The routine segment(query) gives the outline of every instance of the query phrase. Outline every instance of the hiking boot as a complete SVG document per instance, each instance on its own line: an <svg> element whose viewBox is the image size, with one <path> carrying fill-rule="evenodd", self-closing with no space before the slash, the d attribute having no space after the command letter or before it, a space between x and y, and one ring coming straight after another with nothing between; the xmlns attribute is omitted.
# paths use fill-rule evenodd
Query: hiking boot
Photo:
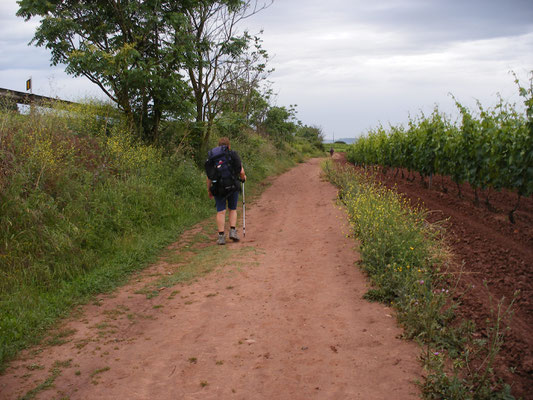
<svg viewBox="0 0 533 400"><path fill-rule="evenodd" d="M226 241L225 240L225 235L219 235L218 237L217 244L220 245L225 245Z"/></svg>
<svg viewBox="0 0 533 400"><path fill-rule="evenodd" d="M229 235L230 236L228 237L234 241L239 241L240 239L237 233L236 229L230 229Z"/></svg>

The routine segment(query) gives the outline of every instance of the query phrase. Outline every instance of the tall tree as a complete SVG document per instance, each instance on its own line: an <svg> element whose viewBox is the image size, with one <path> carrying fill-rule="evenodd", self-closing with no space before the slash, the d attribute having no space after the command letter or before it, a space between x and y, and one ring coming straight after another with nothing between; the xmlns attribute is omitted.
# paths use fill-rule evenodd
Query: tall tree
<svg viewBox="0 0 533 400"><path fill-rule="evenodd" d="M237 32L238 25L241 21L257 13L270 5L273 1L247 0L228 0L215 2L211 0L199 0L199 5L186 11L190 26L193 45L189 47L186 56L186 64L190 82L194 96L196 111L196 121L201 127L200 133L202 145L206 145L209 139L213 122L220 110L220 101L223 90L237 78L233 73L241 55L245 52L251 39L247 32L241 33Z"/></svg>
<svg viewBox="0 0 533 400"><path fill-rule="evenodd" d="M244 116L248 124L256 126L257 119L261 119L265 116L268 106L268 102L272 95L272 90L267 79L273 69L267 69L267 63L269 59L269 55L262 47L262 41L259 35L249 37L249 42L246 49L235 61L229 73L229 78L220 95L221 109L226 112L238 113Z"/></svg>
<svg viewBox="0 0 533 400"><path fill-rule="evenodd" d="M266 134L270 136L277 144L281 144L283 142L289 142L293 140L296 131L301 122L296 119L296 105L291 105L288 109L283 106L274 106L269 109L266 114L266 117L263 124L263 128Z"/></svg>
<svg viewBox="0 0 533 400"><path fill-rule="evenodd" d="M191 9L204 2L196 0L178 1L164 0L20 0L18 15L28 20L33 17L42 17L32 42L39 46L46 46L52 53L51 61L53 65L66 64L66 72L77 76L83 75L96 84L125 112L137 129L140 136L151 142L157 142L160 120L164 115L169 114L182 116L191 113L190 90L182 74L186 50L190 43L189 26L187 18Z"/></svg>

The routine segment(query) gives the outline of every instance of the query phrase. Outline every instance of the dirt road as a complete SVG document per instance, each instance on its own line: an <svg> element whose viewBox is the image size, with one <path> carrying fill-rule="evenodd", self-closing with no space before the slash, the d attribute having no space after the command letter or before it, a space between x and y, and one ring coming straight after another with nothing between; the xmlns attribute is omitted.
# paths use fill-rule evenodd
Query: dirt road
<svg viewBox="0 0 533 400"><path fill-rule="evenodd" d="M353 239L345 237L348 230L343 212L335 206L336 189L320 179L319 159L302 164L274 180L257 201L247 207L247 235L241 242L220 246L214 245L213 225L198 226L170 248L160 261L111 295L101 297L93 304L87 305L61 327L55 336L56 342L26 352L0 378L0 399L15 399L29 392L39 399L384 399L418 399L418 389L412 382L420 377L417 345L397 338L401 333L389 308L362 300L367 281L354 265L357 255ZM217 265L212 272L190 282L158 287L158 282L193 263L200 265L213 264ZM189 251L190 257L179 257ZM201 233L209 230L209 238Z"/></svg>

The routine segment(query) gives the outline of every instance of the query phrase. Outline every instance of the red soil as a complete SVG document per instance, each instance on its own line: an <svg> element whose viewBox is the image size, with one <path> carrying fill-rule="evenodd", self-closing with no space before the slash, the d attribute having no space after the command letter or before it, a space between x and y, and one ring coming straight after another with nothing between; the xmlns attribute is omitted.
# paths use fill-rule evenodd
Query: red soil
<svg viewBox="0 0 533 400"><path fill-rule="evenodd" d="M517 195L508 191L490 192L490 207L484 204L488 191L481 192L479 205L474 205L475 193L468 184L461 185L462 198L458 197L458 187L447 177L435 177L429 189L428 180L422 181L417 173L407 180L408 172L404 171L405 179L394 168L384 172L379 170L377 177L387 186L404 194L414 203L422 205L428 212L427 219L432 222L440 221L446 227L447 241L455 257L457 274L462 267L459 288L463 295L459 312L465 317L474 321L481 337L486 335L486 321L490 316L490 296L494 305L504 296L506 305L515 295L515 291L520 291L515 300L514 311L503 347L496 363L496 371L508 383L512 385L512 392L516 397L533 398L530 391L533 386L533 309L532 305L533 287L533 198L522 198L513 225L508 218L508 213L516 203Z"/></svg>

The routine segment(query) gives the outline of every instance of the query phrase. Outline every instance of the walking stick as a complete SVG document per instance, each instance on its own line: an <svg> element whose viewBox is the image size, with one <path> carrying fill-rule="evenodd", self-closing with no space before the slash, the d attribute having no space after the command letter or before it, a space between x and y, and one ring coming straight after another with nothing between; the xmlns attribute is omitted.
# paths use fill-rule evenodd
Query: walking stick
<svg viewBox="0 0 533 400"><path fill-rule="evenodd" d="M243 237L245 237L245 197L244 184L244 180L242 183L242 194L243 212Z"/></svg>

